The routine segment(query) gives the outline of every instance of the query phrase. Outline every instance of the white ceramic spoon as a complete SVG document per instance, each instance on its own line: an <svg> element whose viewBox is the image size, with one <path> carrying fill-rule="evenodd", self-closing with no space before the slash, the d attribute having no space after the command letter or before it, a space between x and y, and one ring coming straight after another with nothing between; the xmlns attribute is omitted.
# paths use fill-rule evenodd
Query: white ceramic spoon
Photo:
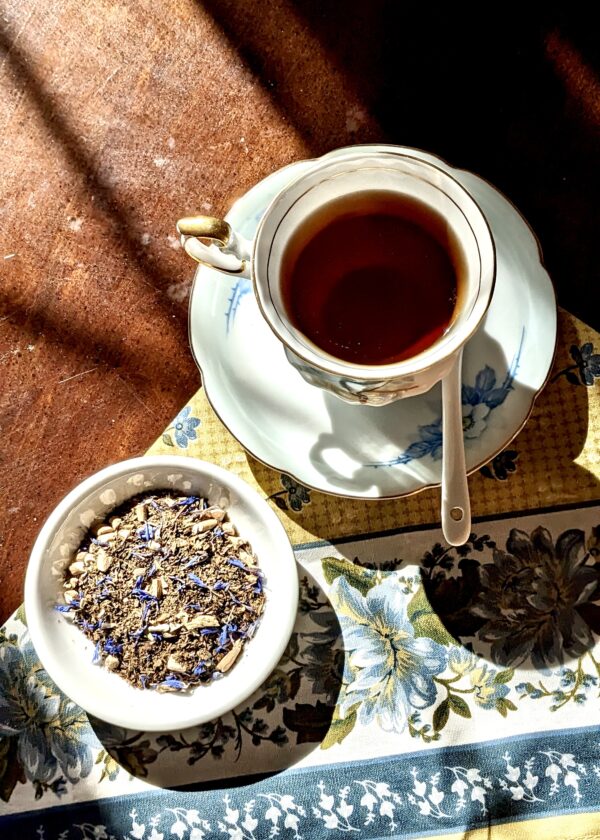
<svg viewBox="0 0 600 840"><path fill-rule="evenodd" d="M444 537L449 544L456 546L464 544L469 539L471 528L471 510L466 470L462 418L462 402L461 398L462 378L462 350L457 354L453 367L442 382L443 422L442 432L443 436L443 453L441 495L441 520Z"/></svg>

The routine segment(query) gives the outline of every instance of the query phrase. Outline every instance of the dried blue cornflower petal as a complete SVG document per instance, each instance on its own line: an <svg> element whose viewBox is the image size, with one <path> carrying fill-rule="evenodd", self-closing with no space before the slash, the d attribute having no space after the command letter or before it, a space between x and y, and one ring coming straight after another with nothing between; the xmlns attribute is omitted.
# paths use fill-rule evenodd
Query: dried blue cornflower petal
<svg viewBox="0 0 600 840"><path fill-rule="evenodd" d="M185 564L184 568L192 568L198 565L206 562L210 559L207 551L202 551L195 555Z"/></svg>
<svg viewBox="0 0 600 840"><path fill-rule="evenodd" d="M148 679L146 675L140 673L139 678L142 689L146 689L147 687L147 683Z"/></svg>
<svg viewBox="0 0 600 840"><path fill-rule="evenodd" d="M227 626L227 624L221 628L218 641L220 646L226 645L229 641Z"/></svg>
<svg viewBox="0 0 600 840"><path fill-rule="evenodd" d="M113 579L109 575L105 575L100 578L99 579L95 584L96 588L107 583L113 583Z"/></svg>
<svg viewBox="0 0 600 840"><path fill-rule="evenodd" d="M153 539L155 534L156 528L146 521L137 531L137 534L139 538L147 542Z"/></svg>
<svg viewBox="0 0 600 840"><path fill-rule="evenodd" d="M186 684L182 681L174 677L169 677L163 681L158 685L161 687L169 688L177 690L182 690L186 688Z"/></svg>
<svg viewBox="0 0 600 840"><path fill-rule="evenodd" d="M92 632L100 628L101 621L93 622L84 619L81 623L80 626L85 630Z"/></svg>
<svg viewBox="0 0 600 840"><path fill-rule="evenodd" d="M246 567L238 558L230 557L226 559L228 563L242 570L247 573L254 575L260 575L259 571L255 568Z"/></svg>
<svg viewBox="0 0 600 840"><path fill-rule="evenodd" d="M238 605L243 607L248 610L252 612L256 612L256 610L248 604L245 603L236 598L235 596L230 593L228 593L231 600Z"/></svg>
<svg viewBox="0 0 600 840"><path fill-rule="evenodd" d="M213 585L213 590L215 591L219 591L227 589L229 587L229 583L219 580Z"/></svg>
<svg viewBox="0 0 600 840"><path fill-rule="evenodd" d="M142 601L147 601L158 602L158 598L147 591L143 589L136 585L131 591L132 595L138 598Z"/></svg>
<svg viewBox="0 0 600 840"><path fill-rule="evenodd" d="M217 537L221 537L225 534L221 527L217 526L213 529L212 534Z"/></svg>
<svg viewBox="0 0 600 840"><path fill-rule="evenodd" d="M71 611L78 610L79 608L79 602L75 599L69 604L65 605L59 604L54 607L56 611L63 613L67 613Z"/></svg>
<svg viewBox="0 0 600 840"><path fill-rule="evenodd" d="M100 652L100 642L97 642L94 649L94 653L92 659L92 664L97 664L101 661Z"/></svg>
<svg viewBox="0 0 600 840"><path fill-rule="evenodd" d="M199 577L192 573L188 573L188 578L194 583L201 588L208 590L211 588L199 578Z"/></svg>
<svg viewBox="0 0 600 840"><path fill-rule="evenodd" d="M256 584L253 589L252 592L255 594L261 594L263 591L263 580L261 575L257 579Z"/></svg>
<svg viewBox="0 0 600 840"><path fill-rule="evenodd" d="M199 676L205 673L207 664L206 661L200 661L197 666L193 669L192 673L196 676Z"/></svg>
<svg viewBox="0 0 600 840"><path fill-rule="evenodd" d="M120 655L123 650L123 644L115 642L110 636L104 643L104 650L109 654L116 655Z"/></svg>
<svg viewBox="0 0 600 840"><path fill-rule="evenodd" d="M197 501L198 501L198 497L192 496L177 501L172 504L172 507L179 506L188 506L192 504Z"/></svg>
<svg viewBox="0 0 600 840"><path fill-rule="evenodd" d="M211 635L216 634L220 632L218 628L203 628L199 631L201 636L202 635Z"/></svg>
<svg viewBox="0 0 600 840"><path fill-rule="evenodd" d="M228 559L227 557L227 562L231 565L235 566L245 571L248 571L247 567L237 558L233 557L229 557Z"/></svg>
<svg viewBox="0 0 600 840"><path fill-rule="evenodd" d="M143 636L145 635L146 631L146 626L142 626L138 630L129 632L129 637L137 641Z"/></svg>

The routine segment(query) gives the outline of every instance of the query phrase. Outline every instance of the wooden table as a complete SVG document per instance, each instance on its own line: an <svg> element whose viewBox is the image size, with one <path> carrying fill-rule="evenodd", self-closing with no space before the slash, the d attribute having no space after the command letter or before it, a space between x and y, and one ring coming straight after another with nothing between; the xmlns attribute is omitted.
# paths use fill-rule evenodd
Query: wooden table
<svg viewBox="0 0 600 840"><path fill-rule="evenodd" d="M23 573L29 551L41 523L64 493L85 475L115 460L142 453L200 384L187 344L187 300L193 267L180 251L173 226L178 217L194 211L222 214L239 194L276 167L344 145L378 140L425 148L491 180L515 202L537 231L562 305L598 329L600 310L594 305L597 227L599 90L597 34L576 9L510 12L485 22L454 6L439 12L381 0L324 4L315 0L204 0L114 2L110 0L0 0L0 622L20 603Z"/></svg>

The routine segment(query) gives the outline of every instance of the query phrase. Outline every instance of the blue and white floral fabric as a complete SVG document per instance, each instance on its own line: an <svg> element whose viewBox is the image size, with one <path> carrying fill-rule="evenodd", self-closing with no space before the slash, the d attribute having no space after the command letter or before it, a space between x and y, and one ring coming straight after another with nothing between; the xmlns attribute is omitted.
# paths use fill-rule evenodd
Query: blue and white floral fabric
<svg viewBox="0 0 600 840"><path fill-rule="evenodd" d="M429 836L519 822L522 837L529 821L576 814L597 815L600 837L600 644L600 504L477 524L467 545L457 549L443 545L436 530L424 529L297 547L301 581L300 612L290 644L274 673L247 703L219 719L191 730L153 735L122 730L90 719L54 687L34 653L22 611L15 615L0 634L0 838L168 840L302 838Z"/></svg>

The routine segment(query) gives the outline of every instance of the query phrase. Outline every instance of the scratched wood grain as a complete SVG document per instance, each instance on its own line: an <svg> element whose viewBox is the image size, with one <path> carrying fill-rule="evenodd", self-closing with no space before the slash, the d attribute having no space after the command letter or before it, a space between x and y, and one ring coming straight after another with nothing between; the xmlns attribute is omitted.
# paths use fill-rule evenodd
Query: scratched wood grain
<svg viewBox="0 0 600 840"><path fill-rule="evenodd" d="M45 517L68 489L92 471L118 459L141 454L200 384L188 347L187 304L192 268L178 247L173 224L178 217L193 211L222 214L235 198L272 169L312 153L305 140L208 11L196 2L134 3L12 0L3 4L0 22L0 371L0 621L21 602L23 573L30 547ZM320 143L332 146L344 141L346 112L355 107L358 123L369 121L336 74L331 79L341 124L331 122ZM295 39L300 51L295 73L303 75L308 89L314 70L324 71L325 55L316 66L308 28L296 20Z"/></svg>
<svg viewBox="0 0 600 840"><path fill-rule="evenodd" d="M196 210L220 215L243 190L280 165L348 143L381 140L421 146L485 175L504 189L535 223L567 306L589 321L584 292L592 277L596 183L593 168L598 83L589 33L566 14L496 22L493 32L482 33L456 9L436 13L382 0L325 4L314 0L153 0L0 0L0 622L20 603L23 574L30 547L45 517L67 490L92 471L118 459L141 454L200 383L188 349L187 304L192 268L177 245L174 220Z"/></svg>

